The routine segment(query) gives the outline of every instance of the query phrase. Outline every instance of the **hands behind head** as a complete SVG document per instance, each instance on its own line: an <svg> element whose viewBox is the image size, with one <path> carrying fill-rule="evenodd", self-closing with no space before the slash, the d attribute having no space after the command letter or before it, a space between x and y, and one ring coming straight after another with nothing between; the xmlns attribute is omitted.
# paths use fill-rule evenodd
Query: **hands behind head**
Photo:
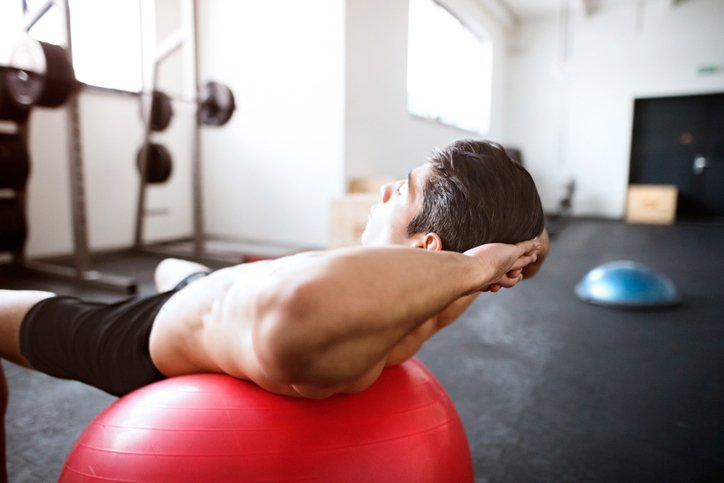
<svg viewBox="0 0 724 483"><path fill-rule="evenodd" d="M482 245L468 250L463 254L474 258L480 262L482 268L479 288L475 291L483 291L496 292L503 288L511 288L523 279L523 269L530 264L535 262L541 247L541 243L537 238L515 244L493 243Z"/></svg>

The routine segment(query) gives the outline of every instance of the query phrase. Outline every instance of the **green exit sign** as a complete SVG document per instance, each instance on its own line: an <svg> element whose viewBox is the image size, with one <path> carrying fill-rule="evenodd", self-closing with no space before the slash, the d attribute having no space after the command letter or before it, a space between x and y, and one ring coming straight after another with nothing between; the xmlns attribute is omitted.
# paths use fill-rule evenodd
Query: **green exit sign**
<svg viewBox="0 0 724 483"><path fill-rule="evenodd" d="M714 64L706 64L698 66L698 71L699 75L711 75L716 74L722 71L722 65Z"/></svg>

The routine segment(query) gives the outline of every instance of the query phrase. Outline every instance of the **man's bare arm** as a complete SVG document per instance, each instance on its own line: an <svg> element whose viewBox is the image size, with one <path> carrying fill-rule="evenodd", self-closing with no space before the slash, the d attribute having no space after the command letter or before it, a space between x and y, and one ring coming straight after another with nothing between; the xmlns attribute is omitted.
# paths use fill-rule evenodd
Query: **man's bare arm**
<svg viewBox="0 0 724 483"><path fill-rule="evenodd" d="M303 387L310 385L332 390L362 377L370 371L382 366L393 347L407 334L461 297L484 290L493 283L508 287L515 285L519 279L508 277L509 273L517 273L534 260L541 243L532 241L513 245L493 244L480 247L465 253L435 252L400 247L339 250L274 274L258 297L255 318L254 351L270 379Z"/></svg>
<svg viewBox="0 0 724 483"><path fill-rule="evenodd" d="M462 315L477 297L479 293L468 295L456 300L447 307L437 316L436 325L436 332L455 321L461 315ZM545 229L538 238L540 242L540 247L536 254L536 260L523 268L520 272L524 279L528 279L534 276L540 269L549 251L550 247L549 235ZM518 272L509 274L509 275L516 276ZM498 287L491 291L495 291L502 287ZM493 283L492 287L496 287ZM487 290L491 290L490 286Z"/></svg>

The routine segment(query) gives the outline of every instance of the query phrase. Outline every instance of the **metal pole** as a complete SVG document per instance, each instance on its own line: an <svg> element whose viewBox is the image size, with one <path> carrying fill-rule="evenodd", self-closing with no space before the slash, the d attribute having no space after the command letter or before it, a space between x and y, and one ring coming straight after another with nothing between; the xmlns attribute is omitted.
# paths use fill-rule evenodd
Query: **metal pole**
<svg viewBox="0 0 724 483"><path fill-rule="evenodd" d="M25 26L25 30L28 31L52 8L55 3L55 0L46 0L45 2L37 7L37 9L31 12L26 12ZM27 4L23 6L27 9Z"/></svg>
<svg viewBox="0 0 724 483"><path fill-rule="evenodd" d="M145 175L148 163L148 156L151 139L151 121L153 101L152 97L156 82L158 61L155 56L155 2L139 0L139 7L141 11L142 41L143 69L143 77L141 99L141 109L144 121L144 136L142 148L140 155L140 182L138 194L134 243L136 249L142 248L145 216L146 194L147 184Z"/></svg>
<svg viewBox="0 0 724 483"><path fill-rule="evenodd" d="M75 248L75 265L78 277L82 279L82 272L88 271L91 267L87 235L87 221L85 205L85 191L83 167L79 104L78 99L78 90L71 94L66 107L70 177L74 244ZM63 0L61 12L66 38L66 45L70 64L73 64L72 36L71 32L69 0Z"/></svg>
<svg viewBox="0 0 724 483"><path fill-rule="evenodd" d="M200 83L199 79L198 58L197 15L197 7L196 0L183 0L183 8L184 30L187 35L185 54L186 79L191 82L190 91L197 103L192 135L192 191L194 246L193 253L196 258L202 258L205 254L205 236L203 212L203 173L201 159L201 129L198 117L198 104Z"/></svg>
<svg viewBox="0 0 724 483"><path fill-rule="evenodd" d="M142 93L141 97L142 101L142 110L144 118L146 119L143 144L141 149L139 166L141 174L138 195L136 217L135 240L134 245L136 249L140 249L143 245L143 235L144 229L147 183L145 174L147 169L151 140L151 126L152 94ZM153 71L157 70L154 66Z"/></svg>

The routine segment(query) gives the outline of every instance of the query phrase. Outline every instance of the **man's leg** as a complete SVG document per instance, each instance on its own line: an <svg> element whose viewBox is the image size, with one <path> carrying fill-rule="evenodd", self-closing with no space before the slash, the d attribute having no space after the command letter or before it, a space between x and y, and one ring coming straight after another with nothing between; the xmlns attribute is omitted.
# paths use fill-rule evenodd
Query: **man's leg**
<svg viewBox="0 0 724 483"><path fill-rule="evenodd" d="M204 272L211 272L211 269L199 263L173 258L169 258L161 261L158 265L155 271L154 278L156 289L160 292L164 292L173 289L180 282L193 273Z"/></svg>
<svg viewBox="0 0 724 483"><path fill-rule="evenodd" d="M23 290L0 290L0 357L25 367L31 368L28 362L20 353L20 326L27 312L36 304L44 299L54 296L54 294L50 292Z"/></svg>
<svg viewBox="0 0 724 483"><path fill-rule="evenodd" d="M0 290L0 357L29 368L31 364L20 354L20 326L23 319L30 308L40 301L55 294L49 292L29 291ZM7 482L5 442L5 416L8 399L8 389L3 368L0 363L0 483Z"/></svg>

